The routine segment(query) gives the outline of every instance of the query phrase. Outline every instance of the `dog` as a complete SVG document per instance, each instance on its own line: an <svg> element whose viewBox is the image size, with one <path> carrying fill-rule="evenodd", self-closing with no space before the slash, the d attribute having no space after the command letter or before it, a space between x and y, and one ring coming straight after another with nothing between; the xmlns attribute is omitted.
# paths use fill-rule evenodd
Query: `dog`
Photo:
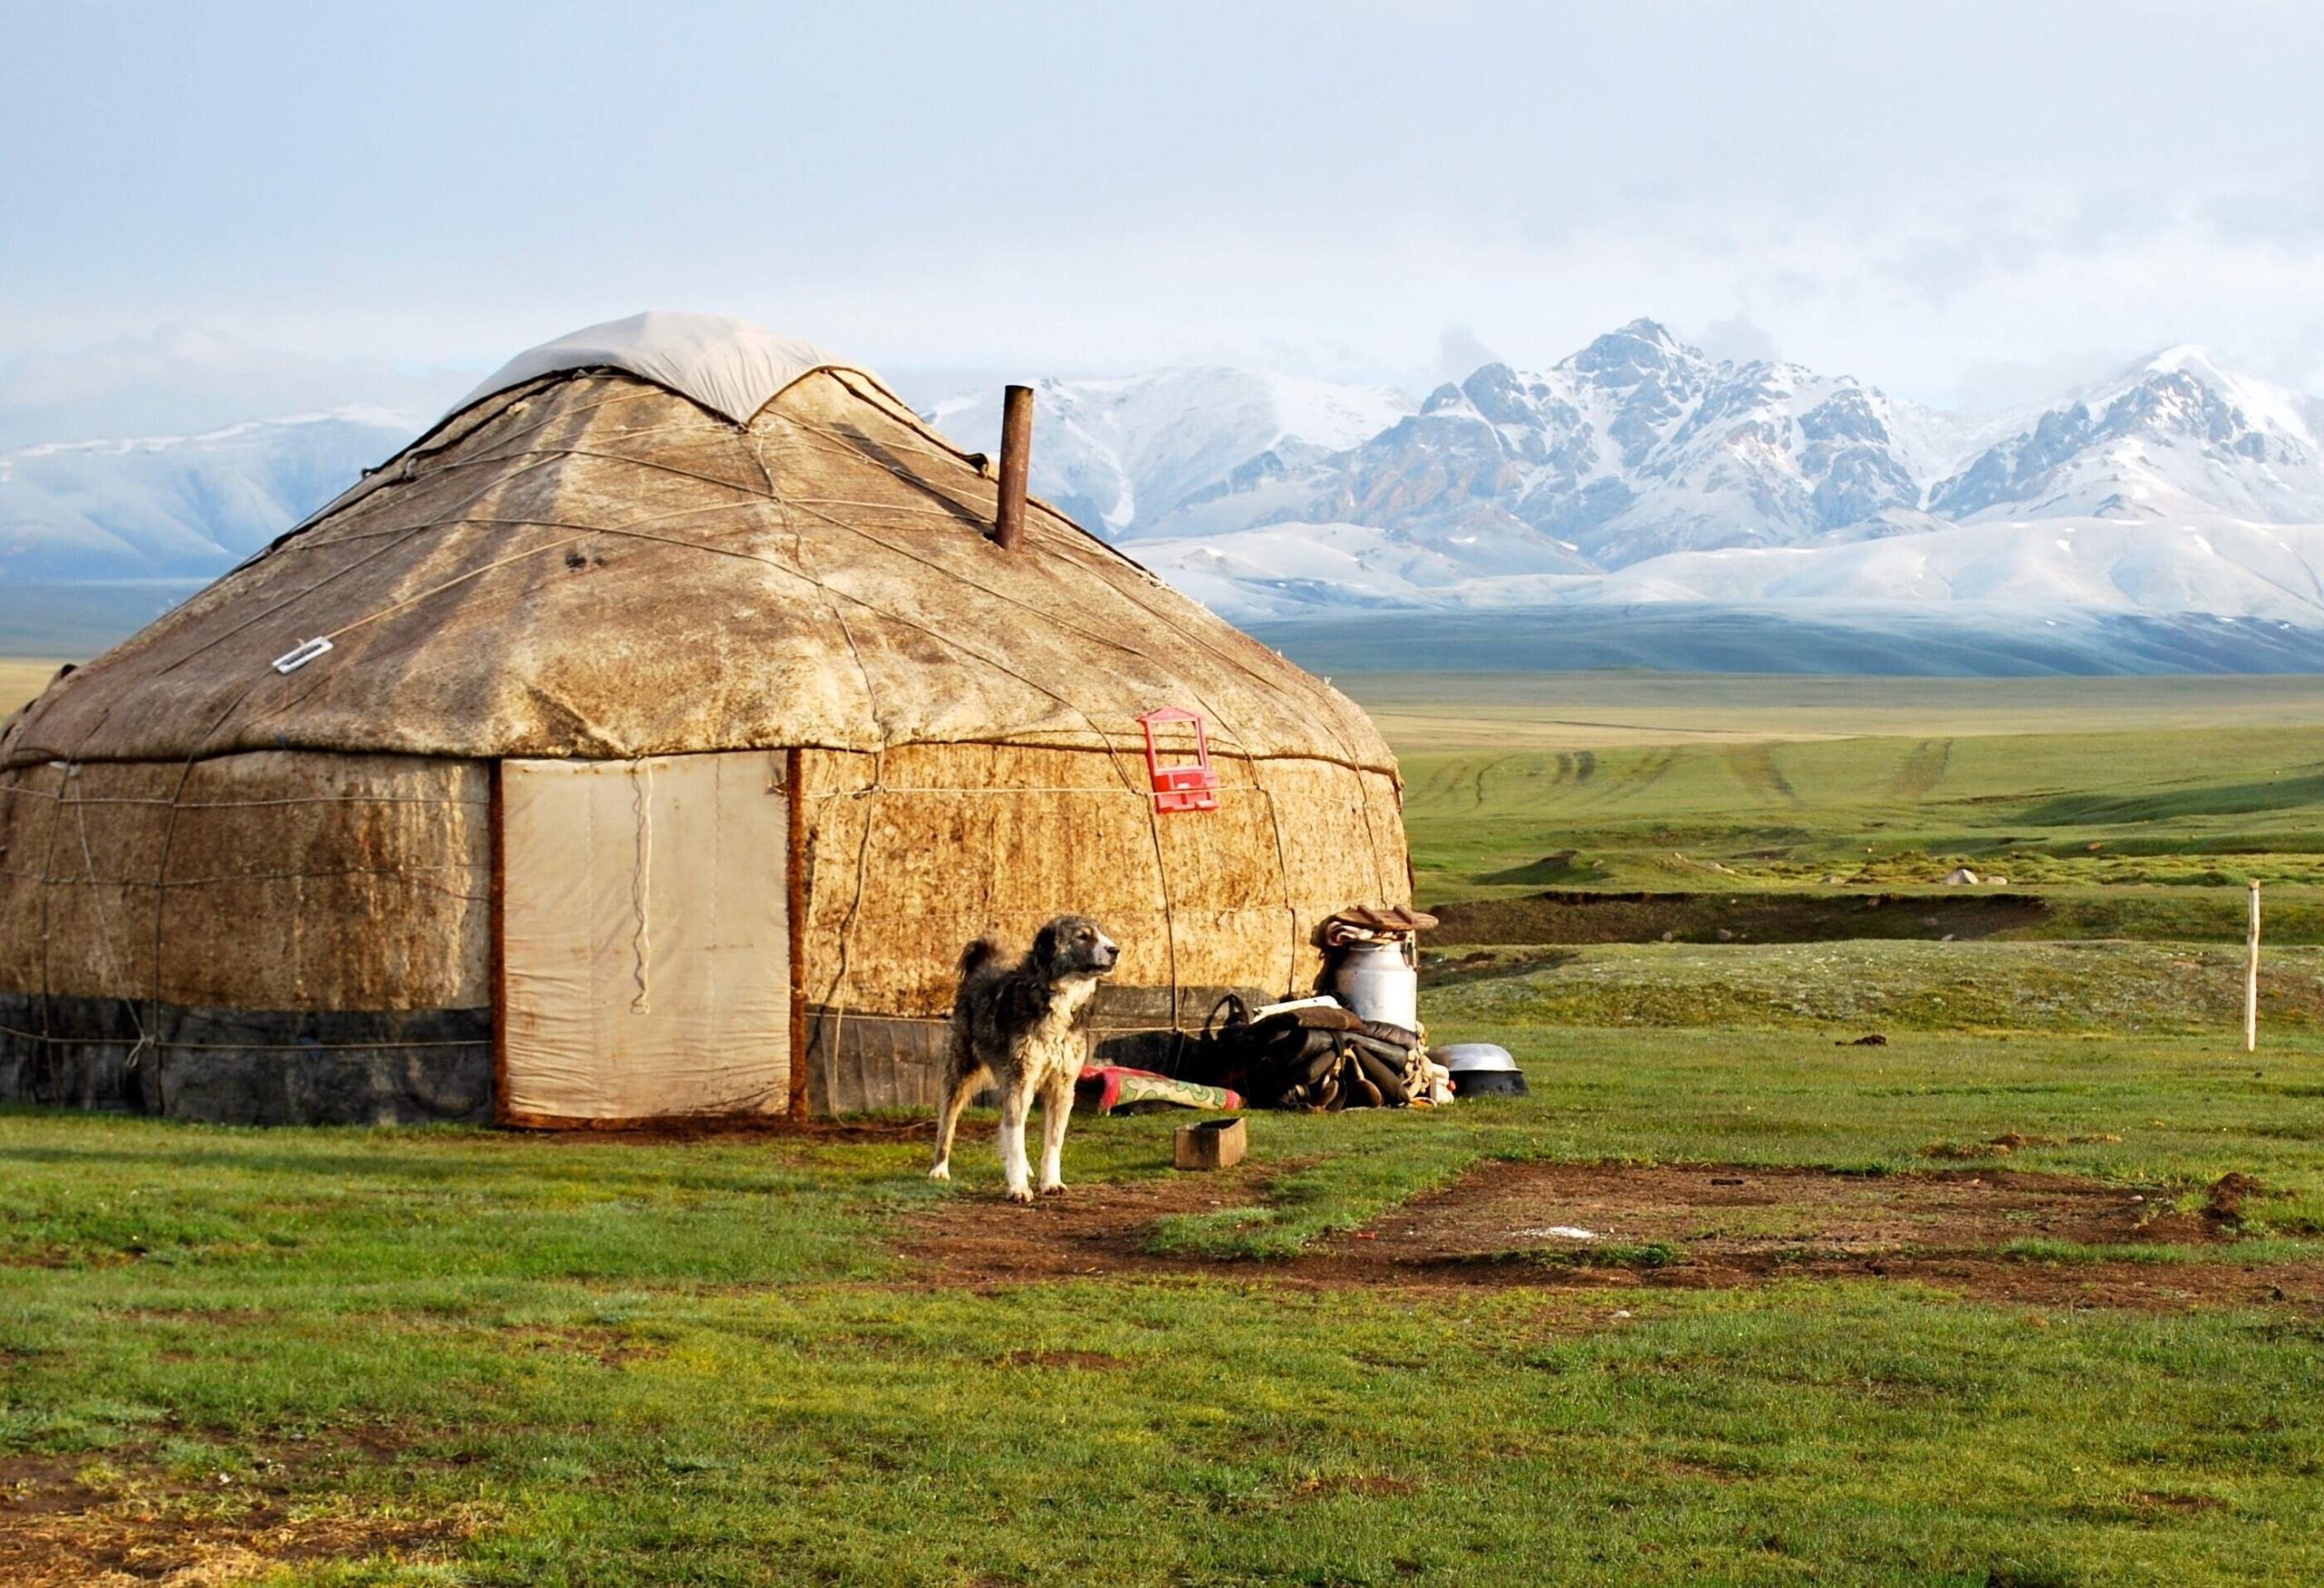
<svg viewBox="0 0 2324 1588"><path fill-rule="evenodd" d="M1062 1192L1061 1150L1074 1091L1088 1048L1086 1011L1099 981L1115 969L1121 951L1096 922L1084 915L1060 915L1041 927L1024 958L1009 964L1003 944L989 936L968 944L960 962L961 983L952 1015L942 1110L931 1179L949 1180L950 1148L960 1115L981 1086L991 1082L1000 1096L1001 1116L999 1144L1009 1201L1026 1204L1035 1200L1026 1148L1026 1122L1034 1097L1041 1099L1044 1139L1039 1189L1041 1195Z"/></svg>

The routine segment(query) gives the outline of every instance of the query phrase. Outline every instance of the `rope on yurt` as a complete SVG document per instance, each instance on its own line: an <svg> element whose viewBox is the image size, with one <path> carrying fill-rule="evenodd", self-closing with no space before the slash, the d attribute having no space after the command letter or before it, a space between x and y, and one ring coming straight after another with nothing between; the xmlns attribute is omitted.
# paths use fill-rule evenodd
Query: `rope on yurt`
<svg viewBox="0 0 2324 1588"><path fill-rule="evenodd" d="M1161 889L1170 991L1171 1030L1175 1035L1181 1030L1180 988L1177 966L1175 897L1160 832L1157 803L1148 794L1145 803Z"/></svg>
<svg viewBox="0 0 2324 1588"><path fill-rule="evenodd" d="M287 1042L239 1041L231 1042L194 1042L156 1040L142 1034L138 1039L60 1037L0 1025L0 1035L64 1046L118 1046L127 1043L155 1050L198 1051L278 1050L282 1051L320 1051L434 1049L490 1046L491 1038L340 1042L301 1041Z"/></svg>
<svg viewBox="0 0 2324 1588"><path fill-rule="evenodd" d="M755 434L745 427L736 433L746 444L741 448L758 471L764 488L763 500L773 508L776 521L791 541L793 569L823 597L825 607L845 643L859 675L866 707L879 735L871 784L862 793L862 833L859 842L854 894L842 929L836 965L823 1001L833 1011L825 1062L835 1066L844 1034L849 967L852 962L855 930L867 884L869 847L876 810L876 798L884 777L884 759L889 730L872 676L841 607L838 592L806 568L804 539L790 518L788 506L777 489ZM810 1061L807 1051L792 1054L791 1062L804 1069ZM797 895L812 902L813 893L812 875ZM789 922L787 931L803 933L809 928L806 922ZM804 789L793 789L789 796L794 803L804 798ZM811 1032L804 1045L811 1050L814 1042ZM760 558L771 566L781 567L771 558Z"/></svg>
<svg viewBox="0 0 2324 1588"><path fill-rule="evenodd" d="M907 445L930 456L949 461L971 462L986 456L959 448L942 438L921 429L916 425L907 426L892 413L888 418L905 430ZM880 399L868 395L849 380L842 370L835 367L823 370L842 390L876 409L884 408ZM890 393L887 399L907 413L911 413L910 406ZM792 422L802 422L786 416L777 416Z"/></svg>
<svg viewBox="0 0 2324 1588"><path fill-rule="evenodd" d="M153 673L154 678L168 674L218 645L273 616L318 590L424 535L447 526L447 522L432 522L407 528L387 543L325 576L196 646ZM494 488L488 485L470 498L471 505ZM318 546L338 545L338 541L310 543Z"/></svg>
<svg viewBox="0 0 2324 1588"><path fill-rule="evenodd" d="M310 804L355 804L488 805L488 801L417 795L380 794L323 794L284 796L241 800L182 801L182 810L251 809ZM169 805L168 800L146 796L102 795L76 800L75 804L96 806ZM58 795L15 785L0 785L0 794L57 801ZM0 873L29 876L34 873L10 873L0 867Z"/></svg>
<svg viewBox="0 0 2324 1588"><path fill-rule="evenodd" d="M562 458L587 459L621 463L749 495L753 494L747 486L666 462L577 447L527 449L496 457L453 460L442 463L432 473L431 478L520 458L537 460L531 468Z"/></svg>
<svg viewBox="0 0 2324 1588"><path fill-rule="evenodd" d="M172 792L154 873L153 944L150 1009L153 1028L158 1030L162 1021L163 955L169 859L172 849L184 791L203 750L232 714L271 674L263 671L252 678L232 699L196 742L180 770ZM135 1052L124 1064L124 1070L135 1068Z"/></svg>
<svg viewBox="0 0 2324 1588"><path fill-rule="evenodd" d="M847 987L855 932L867 887L869 853L876 807L872 802L881 791L887 749L883 746L874 751L872 782L853 797L865 800L856 862L854 893L842 926L837 961L824 1000L832 1016L831 1037L826 1051L828 1062L836 1063L841 1050L847 1011Z"/></svg>
<svg viewBox="0 0 2324 1588"><path fill-rule="evenodd" d="M105 968L113 985L127 985L128 979L115 946L103 902L103 889L98 881L86 827L85 811L76 811L75 822L84 863L84 871L92 886L92 902L100 942L104 945ZM151 1035L132 1004L130 1012L138 1032L138 1041L124 1062L124 1068L133 1068ZM61 821L64 808L60 804L56 817ZM69 782L74 774L68 771L65 777Z"/></svg>
<svg viewBox="0 0 2324 1588"><path fill-rule="evenodd" d="M500 558L452 577L369 613L317 637L334 640L394 612L504 567L568 547L597 531L586 531Z"/></svg>
<svg viewBox="0 0 2324 1588"><path fill-rule="evenodd" d="M53 925L54 858L64 820L63 794L71 774L71 763L59 763L55 767L58 784L55 807L52 810L47 846L44 854L41 887L42 992L41 1015L44 1029L54 1025L54 1000L51 942ZM138 1021L132 1005L132 1019L136 1022L141 1043L145 1035L142 1021ZM58 1078L53 1075L43 1078L53 1082Z"/></svg>
<svg viewBox="0 0 2324 1588"><path fill-rule="evenodd" d="M628 771L635 825L635 858L632 874L632 899L636 922L632 942L637 991L629 1006L635 1014L650 1011L650 908L653 831L652 806L653 763L649 757L631 761Z"/></svg>
<svg viewBox="0 0 2324 1588"><path fill-rule="evenodd" d="M859 508L881 512L909 514L942 519L956 525L963 524L962 515L941 508L929 507L912 503L874 502L838 498L794 497L784 498L803 506L837 508Z"/></svg>
<svg viewBox="0 0 2324 1588"><path fill-rule="evenodd" d="M314 867L301 870L223 873L213 875L141 882L126 878L106 883L100 880L100 885L164 890L181 890L247 883L264 883L358 876L390 877L444 893L448 897L472 903L487 902L488 895L468 893L409 874L415 871L472 872L477 868L468 865L411 866L381 864L366 866ZM0 875L33 882L43 883L44 875L39 872L0 869ZM69 877L46 879L58 887L73 887L77 881ZM190 809L233 808L213 805L186 807ZM466 804L470 802L440 802L446 804Z"/></svg>

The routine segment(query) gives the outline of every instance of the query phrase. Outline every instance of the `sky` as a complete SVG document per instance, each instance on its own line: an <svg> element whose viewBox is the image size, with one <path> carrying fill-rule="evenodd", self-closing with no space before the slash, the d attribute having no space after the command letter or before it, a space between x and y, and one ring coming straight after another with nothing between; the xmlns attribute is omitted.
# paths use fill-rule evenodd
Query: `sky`
<svg viewBox="0 0 2324 1588"><path fill-rule="evenodd" d="M361 5L80 5L18 8L0 64L0 443L175 431L356 401L426 411L525 345L650 306L737 313L930 389L956 374L1089 374L1196 362L1258 364L1420 390L1492 357L1540 367L1641 314L1726 357L1779 355L1939 406L1983 409L2046 398L2161 346L2192 341L2287 386L2324 393L2324 5L1939 5L1201 4Z"/></svg>

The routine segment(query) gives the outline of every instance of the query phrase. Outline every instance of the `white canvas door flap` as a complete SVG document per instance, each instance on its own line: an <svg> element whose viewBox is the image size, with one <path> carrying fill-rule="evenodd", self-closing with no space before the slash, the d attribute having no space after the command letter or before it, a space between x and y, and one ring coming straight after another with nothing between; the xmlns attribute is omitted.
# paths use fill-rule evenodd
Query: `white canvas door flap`
<svg viewBox="0 0 2324 1588"><path fill-rule="evenodd" d="M675 1116L782 1112L788 1103L790 1011L786 902L787 811L777 756L753 752L665 757L628 763L507 762L502 763L504 1024L504 1112L517 1122L609 1121Z"/></svg>

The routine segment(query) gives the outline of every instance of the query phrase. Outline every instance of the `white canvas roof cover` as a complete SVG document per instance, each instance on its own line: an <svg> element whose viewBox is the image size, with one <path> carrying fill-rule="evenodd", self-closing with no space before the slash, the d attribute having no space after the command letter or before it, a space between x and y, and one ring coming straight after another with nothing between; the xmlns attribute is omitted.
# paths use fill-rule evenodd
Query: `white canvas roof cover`
<svg viewBox="0 0 2324 1588"><path fill-rule="evenodd" d="M746 424L773 397L813 369L832 366L852 368L803 341L784 337L737 318L681 311L651 311L576 330L517 354L448 410L447 418L491 395L550 373L590 368L616 368L678 392L739 424Z"/></svg>

